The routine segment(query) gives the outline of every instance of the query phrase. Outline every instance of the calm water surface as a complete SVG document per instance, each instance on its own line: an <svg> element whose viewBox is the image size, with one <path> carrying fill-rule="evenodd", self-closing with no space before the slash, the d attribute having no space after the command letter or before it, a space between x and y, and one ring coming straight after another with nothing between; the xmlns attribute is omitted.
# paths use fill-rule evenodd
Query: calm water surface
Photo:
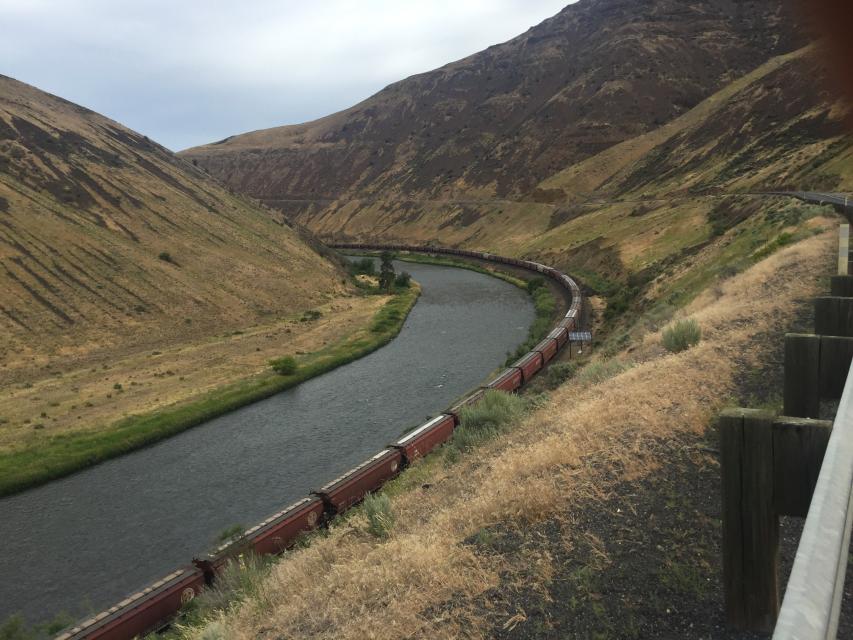
<svg viewBox="0 0 853 640"><path fill-rule="evenodd" d="M62 610L78 617L108 607L141 586L158 579L211 547L219 532L236 524L252 525L368 458L405 430L444 410L454 399L479 384L525 337L535 314L526 293L500 280L471 271L427 265L397 264L397 270L408 270L424 290L397 340L369 356L278 395L219 418L163 442L45 486L0 501L0 621L17 611L33 622L49 619Z"/></svg>

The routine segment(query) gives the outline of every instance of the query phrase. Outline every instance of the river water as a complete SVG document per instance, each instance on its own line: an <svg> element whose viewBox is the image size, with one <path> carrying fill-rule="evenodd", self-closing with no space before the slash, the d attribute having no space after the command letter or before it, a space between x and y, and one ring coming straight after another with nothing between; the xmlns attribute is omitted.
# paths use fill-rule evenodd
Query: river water
<svg viewBox="0 0 853 640"><path fill-rule="evenodd" d="M535 314L526 293L500 280L471 271L427 265L397 264L397 270L408 270L423 287L422 295L394 342L364 358L280 394L211 421L158 444L32 490L0 500L0 621L17 612L33 623L50 619L62 611L77 617L107 608L138 588L156 580L212 547L218 534L237 523L248 527L295 501L369 457L406 430L447 408L453 400L482 382L525 337Z"/></svg>

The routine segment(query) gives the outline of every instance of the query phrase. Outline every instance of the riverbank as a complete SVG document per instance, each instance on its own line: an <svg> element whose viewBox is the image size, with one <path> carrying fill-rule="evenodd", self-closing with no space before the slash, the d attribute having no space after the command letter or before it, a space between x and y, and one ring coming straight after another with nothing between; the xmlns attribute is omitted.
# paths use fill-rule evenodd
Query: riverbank
<svg viewBox="0 0 853 640"><path fill-rule="evenodd" d="M527 291L533 301L536 316L529 330L527 339L512 352L508 352L504 365L508 366L528 352L549 334L554 324L564 316L567 306L565 299L558 299L558 295L565 297L564 291L549 279L524 270L507 266L493 267L470 260L445 256L403 252L394 254L397 261L416 264L426 264L464 269L495 277ZM369 251L356 251L346 250L347 255L374 257L379 257L380 253ZM511 273L510 269L519 274L523 272L525 277Z"/></svg>
<svg viewBox="0 0 853 640"><path fill-rule="evenodd" d="M712 284L678 314L698 320L704 333L700 345L678 354L668 353L661 344L661 327L651 329L613 356L616 366L592 363L507 432L456 461L437 454L400 477L405 489L388 491L392 530L383 538L371 533L371 515L363 509L273 566L267 577L244 585L244 604L214 613L203 626L180 631L186 638L260 638L276 636L324 638L447 638L730 637L720 623L718 534L720 501L714 485L717 465L712 419L722 407L744 403L741 394L757 394L756 379L772 390L782 365L766 337L796 326L809 297L825 289L823 281L831 269L835 235L827 232L781 250L740 274ZM779 398L766 392L762 399L770 406Z"/></svg>
<svg viewBox="0 0 853 640"><path fill-rule="evenodd" d="M230 411L275 394L371 353L391 341L399 332L421 291L416 285L390 296L353 297L346 306L340 303L269 326L225 336L228 340L211 340L190 347L182 346L171 352L153 352L121 362L66 373L58 380L52 379L13 390L0 399L0 407L21 406L22 400L30 399L44 408L33 418L26 418L27 432L18 440L6 440L0 454L0 496L16 493L164 439ZM119 420L108 419L117 411L96 413L97 426L84 429L71 427L43 435L37 427L65 407L67 416L86 416L85 412L98 410L96 405L114 404L121 398ZM269 368L269 360L286 355L294 355L300 367L291 375L278 375ZM95 385L100 386L98 399L91 397ZM169 396L180 389L192 395ZM139 404L126 402L138 396ZM147 363L149 371L136 368ZM219 370L214 378L209 372Z"/></svg>

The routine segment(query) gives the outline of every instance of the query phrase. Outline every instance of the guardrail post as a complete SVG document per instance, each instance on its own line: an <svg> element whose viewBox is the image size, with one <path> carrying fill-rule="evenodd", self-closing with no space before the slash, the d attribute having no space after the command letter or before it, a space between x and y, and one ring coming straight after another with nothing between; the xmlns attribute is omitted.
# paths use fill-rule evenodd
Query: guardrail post
<svg viewBox="0 0 853 640"><path fill-rule="evenodd" d="M777 514L803 518L807 515L832 430L832 422L828 421L786 417L780 417L773 422L774 507Z"/></svg>
<svg viewBox="0 0 853 640"><path fill-rule="evenodd" d="M836 297L853 297L853 275L839 275L831 277L831 296Z"/></svg>
<svg viewBox="0 0 853 640"><path fill-rule="evenodd" d="M727 621L736 628L767 633L772 630L779 612L778 561L779 549L779 524L774 502L773 416L766 412L742 409L723 412L719 420L722 484L723 555L725 605Z"/></svg>
<svg viewBox="0 0 853 640"><path fill-rule="evenodd" d="M838 399L842 396L853 357L853 338L849 337L827 336L820 336L820 362L819 385L820 397L826 399Z"/></svg>
<svg viewBox="0 0 853 640"><path fill-rule="evenodd" d="M853 337L853 298L839 297L821 297L814 300L815 310L815 333L820 335Z"/></svg>
<svg viewBox="0 0 853 640"><path fill-rule="evenodd" d="M820 405L820 337L814 335L790 334L785 336L784 385L784 415L806 418L819 418Z"/></svg>

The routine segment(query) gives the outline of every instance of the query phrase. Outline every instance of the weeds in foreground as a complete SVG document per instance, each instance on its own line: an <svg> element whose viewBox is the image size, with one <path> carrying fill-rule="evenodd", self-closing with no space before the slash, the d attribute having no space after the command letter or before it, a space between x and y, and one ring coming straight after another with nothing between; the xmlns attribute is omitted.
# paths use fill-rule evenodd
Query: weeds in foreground
<svg viewBox="0 0 853 640"><path fill-rule="evenodd" d="M665 348L672 353L680 353L696 345L700 342L702 333L698 322L692 319L678 321L664 331L662 337L662 342Z"/></svg>
<svg viewBox="0 0 853 640"><path fill-rule="evenodd" d="M40 640L54 637L62 630L72 625L76 620L66 613L60 613L51 620L42 624L30 627L20 615L13 615L0 624L0 640Z"/></svg>
<svg viewBox="0 0 853 640"><path fill-rule="evenodd" d="M616 376L628 369L629 365L622 361L617 359L607 359L591 363L582 369L575 379L579 384L586 385L594 385L599 384Z"/></svg>
<svg viewBox="0 0 853 640"><path fill-rule="evenodd" d="M446 460L451 463L458 459L460 453L469 451L503 433L509 428L511 424L519 419L527 409L529 403L519 396L505 393L500 391L489 390L480 402L470 407L463 408L460 413L460 423L455 432L453 438L447 447Z"/></svg>
<svg viewBox="0 0 853 640"><path fill-rule="evenodd" d="M389 497L384 494L369 494L364 501L364 510L368 520L368 530L370 534L379 539L389 539L395 523L394 515L391 509L391 502Z"/></svg>
<svg viewBox="0 0 853 640"><path fill-rule="evenodd" d="M187 622L194 624L211 618L219 612L225 611L235 603L250 599L257 603L263 600L262 586L271 569L275 560L269 557L265 558L250 553L242 555L227 564L214 583L193 599L186 609L187 613Z"/></svg>
<svg viewBox="0 0 853 640"><path fill-rule="evenodd" d="M578 368L575 363L557 363L550 366L546 371L544 375L544 380L546 388L550 390L554 390L575 376Z"/></svg>

